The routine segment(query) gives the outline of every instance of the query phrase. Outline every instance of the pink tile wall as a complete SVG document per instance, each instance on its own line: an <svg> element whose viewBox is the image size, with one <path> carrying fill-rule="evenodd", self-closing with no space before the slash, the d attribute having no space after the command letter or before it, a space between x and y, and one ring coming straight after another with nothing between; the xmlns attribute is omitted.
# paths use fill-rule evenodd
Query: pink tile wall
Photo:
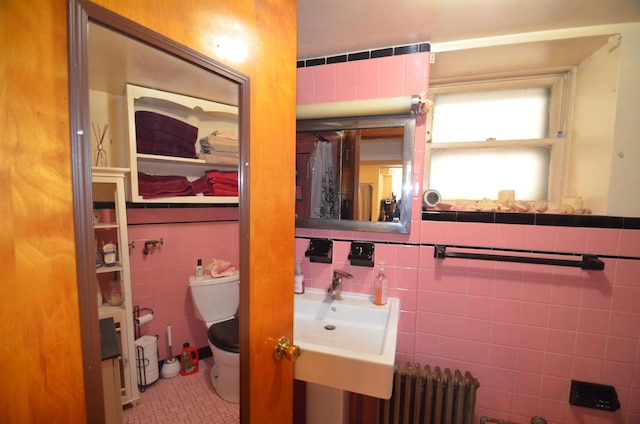
<svg viewBox="0 0 640 424"><path fill-rule="evenodd" d="M605 259L605 271L584 271L572 268L452 259L433 259L433 246L376 243L376 266L372 268L351 266L347 258L350 241L344 238L334 242L334 259L332 265L311 263L302 259L307 287L326 288L330 284L332 269L342 269L355 275L354 280L344 282L345 291L371 294L373 282L381 261L385 262L389 279L389 295L401 299L401 315L396 359L470 371L479 378L482 385L478 393L477 415L525 423L534 415L542 415L551 423L596 422L639 422L640 384L640 259ZM483 233L490 239L500 239L502 248L525 249L532 245L541 250L554 251L560 238L576 236L575 228L558 227L542 230L533 226L480 224L476 223L438 223L426 221L419 227L420 243L448 242L449 235L461 245L473 245L474 233ZM571 407L567 402L571 378L615 385L623 406L617 413L606 413L584 408ZM589 228L584 230L586 238L596 235L605 239L631 240L640 245L640 231ZM629 257L629 240L611 251L608 244L588 250L584 247L573 252ZM303 258L308 245L308 239L297 238L296 257ZM433 239L427 228L436 228ZM352 239L362 240L362 233Z"/></svg>
<svg viewBox="0 0 640 424"><path fill-rule="evenodd" d="M389 280L389 296L401 298L401 315L396 359L470 371L480 379L476 415L525 423L538 414L551 423L583 423L640 422L640 259L640 231L612 229L421 221L421 189L424 148L424 124L423 120L418 126L416 142L413 211L411 236L308 229L297 229L298 237L324 237L334 239L334 257L332 265L311 263L303 257L309 240L296 238L295 255L302 260L307 287L325 288L330 284L332 269L342 269L355 275L354 279L344 283L346 291L369 293L381 261L385 261ZM428 53L299 69L298 74L298 104L358 99L370 96L388 97L421 92L428 84ZM434 258L432 244L438 243L473 246L610 255L602 272L552 266ZM571 378L615 385L622 407L615 414L571 406L567 403ZM351 267L347 257L351 239L376 241L376 267ZM378 88L371 79L379 75Z"/></svg>
<svg viewBox="0 0 640 424"><path fill-rule="evenodd" d="M141 335L158 335L159 359L169 357L167 334L167 323L172 325L173 353L178 355L185 341L198 348L208 347L205 324L195 318L188 282L189 276L194 275L197 259L201 258L205 266L214 258L225 259L239 266L239 239L238 222L203 222L168 224L130 225L128 229L129 242L135 241L135 248L129 249L130 253L133 305L154 310L154 320L141 327ZM143 254L145 240L155 240L163 238L163 244L151 249L148 255ZM182 217L184 221L191 213L183 209ZM149 209L149 213L156 214L155 209ZM140 214L144 214L144 210L138 210Z"/></svg>

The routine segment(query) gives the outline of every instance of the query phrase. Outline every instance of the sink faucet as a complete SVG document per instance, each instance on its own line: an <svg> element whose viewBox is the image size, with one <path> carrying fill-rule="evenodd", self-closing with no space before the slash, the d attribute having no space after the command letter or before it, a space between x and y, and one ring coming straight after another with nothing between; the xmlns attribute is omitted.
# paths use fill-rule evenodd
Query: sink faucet
<svg viewBox="0 0 640 424"><path fill-rule="evenodd" d="M342 300L342 277L350 279L354 276L346 272L338 270L334 270L333 273L332 282L330 287L327 291L328 295L335 300Z"/></svg>

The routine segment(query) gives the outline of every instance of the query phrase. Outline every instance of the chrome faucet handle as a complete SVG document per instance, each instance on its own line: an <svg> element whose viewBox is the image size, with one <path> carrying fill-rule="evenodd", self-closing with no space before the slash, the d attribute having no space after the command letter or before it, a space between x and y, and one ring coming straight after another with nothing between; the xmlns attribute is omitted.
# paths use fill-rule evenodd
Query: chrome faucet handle
<svg viewBox="0 0 640 424"><path fill-rule="evenodd" d="M350 279L354 276L344 271L338 270L334 270L333 273L332 283L327 292L329 296L336 300L341 300L342 298L341 292L342 292L341 286L342 282L342 278L346 278Z"/></svg>
<svg viewBox="0 0 640 424"><path fill-rule="evenodd" d="M336 278L341 279L341 277L344 277L350 279L354 276L342 270L334 270L333 273L333 278L336 279Z"/></svg>

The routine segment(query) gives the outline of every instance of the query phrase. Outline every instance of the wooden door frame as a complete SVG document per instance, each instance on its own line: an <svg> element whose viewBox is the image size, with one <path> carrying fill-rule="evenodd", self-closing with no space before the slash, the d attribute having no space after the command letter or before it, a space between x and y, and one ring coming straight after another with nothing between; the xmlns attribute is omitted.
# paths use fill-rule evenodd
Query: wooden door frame
<svg viewBox="0 0 640 424"><path fill-rule="evenodd" d="M78 295L87 423L105 423L102 385L99 324L95 303L97 294L95 285L84 282L94 281L95 269L86 252L93 251L92 222L93 218L91 184L91 165L88 68L88 23L94 22L136 39L165 52L218 75L238 85L239 132L240 148L239 186L240 284L240 384L241 391L240 421L249 423L250 393L245 388L249 388L249 320L243 318L248 317L250 293L249 270L249 210L249 167L243 165L249 163L249 121L250 90L248 77L230 68L87 0L68 0L68 37L70 128L72 189L75 231L77 287Z"/></svg>

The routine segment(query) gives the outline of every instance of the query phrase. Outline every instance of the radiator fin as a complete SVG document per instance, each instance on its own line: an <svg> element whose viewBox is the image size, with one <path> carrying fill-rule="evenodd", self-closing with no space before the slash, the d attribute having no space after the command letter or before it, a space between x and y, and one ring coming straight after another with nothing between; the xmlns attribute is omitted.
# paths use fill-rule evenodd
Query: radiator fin
<svg viewBox="0 0 640 424"><path fill-rule="evenodd" d="M376 414L376 423L381 424L471 424L473 420L477 389L480 385L477 379L468 371L464 373L458 370L452 373L447 367L443 372L437 365L433 370L429 365L422 367L418 364L405 363L407 364L396 363L394 377L392 397L388 400L379 399Z"/></svg>

